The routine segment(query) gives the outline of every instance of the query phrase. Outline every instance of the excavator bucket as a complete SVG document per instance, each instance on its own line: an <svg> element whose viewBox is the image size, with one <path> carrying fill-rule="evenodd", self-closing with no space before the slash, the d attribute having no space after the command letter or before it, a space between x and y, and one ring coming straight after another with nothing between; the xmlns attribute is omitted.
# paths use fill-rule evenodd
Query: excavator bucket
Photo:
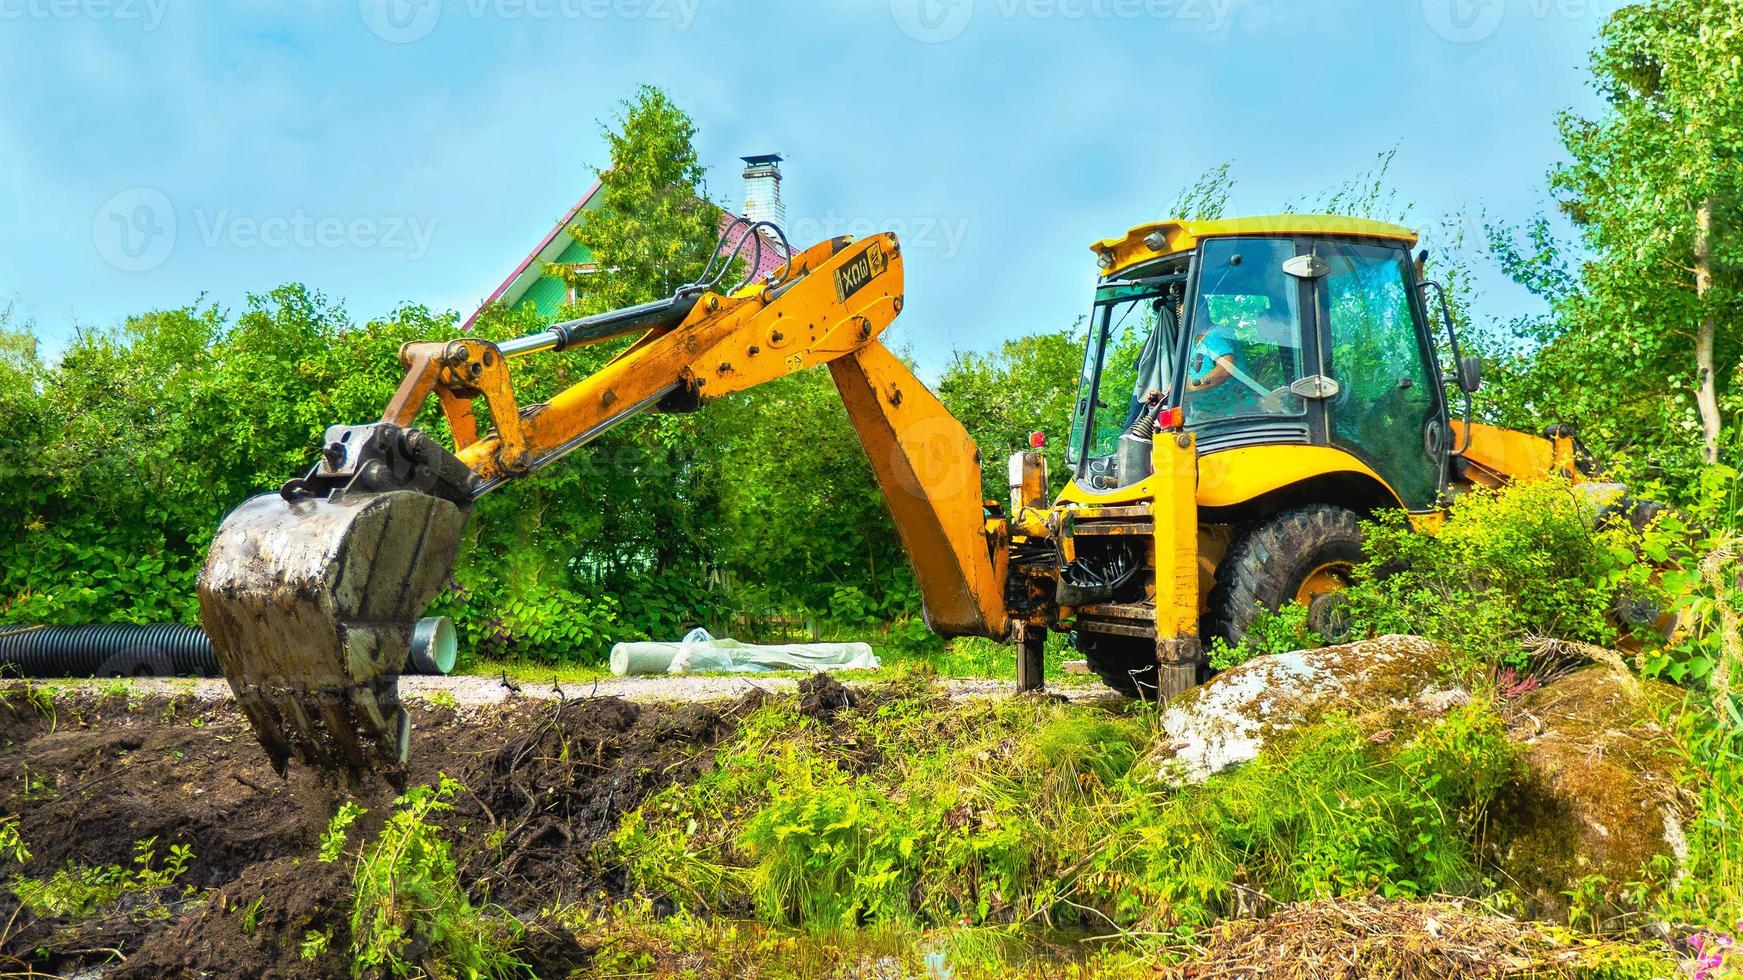
<svg viewBox="0 0 1743 980"><path fill-rule="evenodd" d="M291 500L276 493L253 497L232 513L217 532L198 584L202 620L224 673L260 741L281 775L293 752L320 769L351 773L392 772L406 757L410 718L398 702L397 676L404 667L417 619L446 583L456 561L468 510L450 501L411 489Z"/></svg>

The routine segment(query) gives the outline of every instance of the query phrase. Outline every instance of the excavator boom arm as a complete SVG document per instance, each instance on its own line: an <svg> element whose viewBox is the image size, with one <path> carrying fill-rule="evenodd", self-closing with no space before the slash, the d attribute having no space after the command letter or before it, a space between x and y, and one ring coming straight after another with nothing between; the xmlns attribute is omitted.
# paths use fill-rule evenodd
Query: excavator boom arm
<svg viewBox="0 0 1743 980"><path fill-rule="evenodd" d="M877 338L902 310L904 281L899 242L890 234L823 242L797 254L772 278L723 293L697 284L664 301L564 324L501 345L474 338L406 344L399 355L407 373L378 423L329 428L320 460L306 476L239 506L216 534L199 585L202 617L227 677L275 765L281 769L294 753L314 765L362 773L404 760L410 728L395 687L417 619L452 573L471 503L503 482L534 473L644 410L683 411L819 364L828 364L915 567L930 625L943 634L1004 637L1005 529L983 509L979 453L965 429ZM515 397L511 361L633 333L642 335L608 364L543 404L521 407ZM431 398L437 399L452 434L453 452L411 425Z"/></svg>

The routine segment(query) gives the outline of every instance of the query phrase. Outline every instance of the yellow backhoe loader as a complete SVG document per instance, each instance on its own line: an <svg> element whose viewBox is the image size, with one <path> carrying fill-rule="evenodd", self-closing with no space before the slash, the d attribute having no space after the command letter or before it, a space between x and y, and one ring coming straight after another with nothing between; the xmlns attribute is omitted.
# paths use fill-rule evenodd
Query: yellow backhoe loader
<svg viewBox="0 0 1743 980"><path fill-rule="evenodd" d="M1431 530L1460 488L1579 469L1569 434L1540 438L1471 423L1478 364L1462 356L1439 286L1423 280L1412 231L1389 224L1330 216L1293 215L1236 220L1155 222L1094 246L1100 271L1068 453L1073 472L1055 498L1038 451L1009 457L1009 501L983 500L980 453L967 431L878 339L904 308L903 254L894 235L834 239L802 251L766 280L721 288L731 256L720 251L701 280L658 302L570 322L504 344L472 339L407 344L400 353L406 377L377 423L332 426L311 472L240 506L218 530L199 583L202 618L229 682L275 766L292 758L354 774L391 766L406 756L410 725L396 690L418 618L453 571L471 503L506 481L531 475L637 413L694 411L709 401L820 364L830 369L918 576L928 625L940 634L1013 640L1021 688L1038 687L1045 632L1068 631L1095 672L1123 693L1168 698L1199 682L1205 629L1238 639L1259 608L1336 592L1360 559L1360 517L1394 507ZM639 338L600 371L538 406L517 404L512 362L630 335ZM450 427L452 449L411 425L433 396Z"/></svg>

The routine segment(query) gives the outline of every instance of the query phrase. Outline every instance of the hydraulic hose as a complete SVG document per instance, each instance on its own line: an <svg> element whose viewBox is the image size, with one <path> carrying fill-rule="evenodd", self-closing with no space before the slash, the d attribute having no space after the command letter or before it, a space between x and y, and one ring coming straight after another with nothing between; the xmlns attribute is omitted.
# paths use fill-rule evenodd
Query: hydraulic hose
<svg viewBox="0 0 1743 980"><path fill-rule="evenodd" d="M67 626L0 626L0 677L52 678L222 676L207 634L197 627L180 625L91 624ZM419 622L404 673L443 676L454 668L455 640L452 624L444 617L432 617Z"/></svg>

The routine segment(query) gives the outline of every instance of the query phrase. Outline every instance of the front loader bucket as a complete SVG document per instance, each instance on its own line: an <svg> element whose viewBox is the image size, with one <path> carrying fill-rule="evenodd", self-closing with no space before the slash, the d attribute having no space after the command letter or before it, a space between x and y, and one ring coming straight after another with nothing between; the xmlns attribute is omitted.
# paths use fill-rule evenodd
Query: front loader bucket
<svg viewBox="0 0 1743 980"><path fill-rule="evenodd" d="M391 769L405 759L410 719L398 702L397 678L405 663L416 621L446 582L457 558L467 511L454 503L419 492L400 490L289 502L277 493L253 497L233 512L217 532L198 584L201 617L226 678L279 773L294 751L312 766L358 774Z"/></svg>

